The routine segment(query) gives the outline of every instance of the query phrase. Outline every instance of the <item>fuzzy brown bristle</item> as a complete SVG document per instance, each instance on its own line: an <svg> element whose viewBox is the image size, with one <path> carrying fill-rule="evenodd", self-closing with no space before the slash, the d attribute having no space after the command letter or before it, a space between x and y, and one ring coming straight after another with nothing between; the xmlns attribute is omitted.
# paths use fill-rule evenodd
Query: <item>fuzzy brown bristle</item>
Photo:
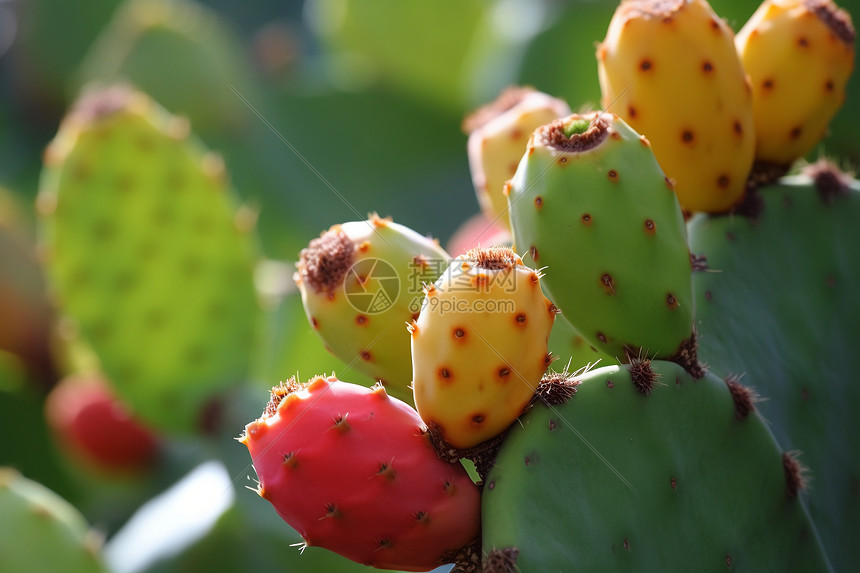
<svg viewBox="0 0 860 573"><path fill-rule="evenodd" d="M808 485L808 480L807 476L808 470L799 460L800 451L789 451L782 454L783 469L784 469L786 481L786 494L788 498L793 499L802 491L806 489Z"/></svg>
<svg viewBox="0 0 860 573"><path fill-rule="evenodd" d="M474 540L469 544L457 550L449 552L441 556L437 564L441 565L452 563L456 564L449 573L482 573L482 547L480 538Z"/></svg>
<svg viewBox="0 0 860 573"><path fill-rule="evenodd" d="M483 573L517 573L518 570L516 564L519 552L518 548L513 547L491 550L488 555L484 566Z"/></svg>
<svg viewBox="0 0 860 573"><path fill-rule="evenodd" d="M735 407L735 417L739 420L743 420L747 418L749 414L755 411L755 404L761 400L753 389L740 383L739 377L735 375L729 375L725 380L733 399Z"/></svg>
<svg viewBox="0 0 860 573"><path fill-rule="evenodd" d="M477 109L468 115L463 121L461 127L462 131L467 135L482 127L514 107L524 100L527 95L535 91L534 88L526 86L510 86L501 92L495 100Z"/></svg>
<svg viewBox="0 0 860 573"><path fill-rule="evenodd" d="M850 15L844 10L838 7L832 2L828 0L807 0L806 5L810 11L814 13L830 30L834 35L847 45L853 46L855 38L855 30L852 23Z"/></svg>
<svg viewBox="0 0 860 573"><path fill-rule="evenodd" d="M298 269L302 281L317 293L332 292L342 284L345 276L355 259L356 246L340 226L334 226L319 237L310 241L309 246L301 251Z"/></svg>
<svg viewBox="0 0 860 573"><path fill-rule="evenodd" d="M543 402L552 406L556 406L561 405L569 401L576 394L577 388L582 383L567 372L551 372L544 375L536 390L535 397Z"/></svg>
<svg viewBox="0 0 860 573"><path fill-rule="evenodd" d="M832 162L825 160L821 160L805 167L802 173L812 178L817 192L822 201L826 204L830 204L838 197L847 195L850 191L850 182L851 178L836 167Z"/></svg>
<svg viewBox="0 0 860 573"><path fill-rule="evenodd" d="M562 152L577 153L585 152L598 146L605 140L609 132L609 125L602 115L597 116L590 122L588 127L584 132L568 135L566 131L569 124L577 119L586 119L588 116L579 116L573 115L566 118L559 119L538 128L535 133L535 137L545 146Z"/></svg>
<svg viewBox="0 0 860 573"><path fill-rule="evenodd" d="M670 360L683 367L687 373L696 380L700 379L705 375L706 369L698 360L698 348L697 333L694 328L690 338L682 342L676 354Z"/></svg>
<svg viewBox="0 0 860 573"><path fill-rule="evenodd" d="M658 377L652 368L649 360L643 359L631 359L629 370L634 387L641 393L647 397L653 390Z"/></svg>
<svg viewBox="0 0 860 573"><path fill-rule="evenodd" d="M278 406L287 395L302 390L306 385L297 381L296 377L291 377L289 380L280 382L278 386L271 388L270 393L270 398L263 413L263 418L267 418L274 415L277 411Z"/></svg>
<svg viewBox="0 0 860 573"><path fill-rule="evenodd" d="M518 256L510 247L501 247L479 248L474 248L468 251L465 256L469 260L473 262L477 268L489 270L504 270L513 268L517 263Z"/></svg>

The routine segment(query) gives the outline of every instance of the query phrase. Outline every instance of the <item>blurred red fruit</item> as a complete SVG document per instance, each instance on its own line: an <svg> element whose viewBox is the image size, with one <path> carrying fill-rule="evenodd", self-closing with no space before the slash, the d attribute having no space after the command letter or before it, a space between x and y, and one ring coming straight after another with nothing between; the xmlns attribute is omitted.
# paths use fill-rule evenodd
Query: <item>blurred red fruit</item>
<svg viewBox="0 0 860 573"><path fill-rule="evenodd" d="M117 473L123 473L140 471L153 463L158 449L158 441L154 433L134 419L126 406L115 397L105 382L94 376L72 376L61 381L48 395L45 406L45 416L59 443L75 457L102 471Z"/></svg>

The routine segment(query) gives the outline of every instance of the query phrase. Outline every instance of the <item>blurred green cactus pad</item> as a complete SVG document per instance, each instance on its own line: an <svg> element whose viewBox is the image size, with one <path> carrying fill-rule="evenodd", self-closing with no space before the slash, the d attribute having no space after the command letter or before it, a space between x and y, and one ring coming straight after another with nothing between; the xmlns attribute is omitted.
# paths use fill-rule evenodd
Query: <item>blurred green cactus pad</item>
<svg viewBox="0 0 860 573"><path fill-rule="evenodd" d="M253 217L237 209L221 157L205 151L191 136L188 121L171 116L144 94L125 87L111 87L84 95L63 121L58 133L47 149L36 209L43 216L42 251L54 300L76 333L95 350L103 370L120 397L133 407L139 416L161 430L182 432L197 427L203 411L220 390L243 379L249 368L259 310L252 278L257 246L252 234Z"/></svg>

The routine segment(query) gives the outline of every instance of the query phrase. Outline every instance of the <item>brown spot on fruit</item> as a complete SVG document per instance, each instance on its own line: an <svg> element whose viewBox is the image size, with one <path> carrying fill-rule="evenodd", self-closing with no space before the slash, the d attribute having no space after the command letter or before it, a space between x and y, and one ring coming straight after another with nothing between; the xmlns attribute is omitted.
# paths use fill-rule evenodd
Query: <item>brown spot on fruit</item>
<svg viewBox="0 0 860 573"><path fill-rule="evenodd" d="M686 144L690 144L694 142L695 137L693 131L686 129L682 131L681 138L682 142Z"/></svg>
<svg viewBox="0 0 860 573"><path fill-rule="evenodd" d="M466 335L466 330L461 327L456 327L453 331L453 335L455 339L461 339L459 340L465 339Z"/></svg>
<svg viewBox="0 0 860 573"><path fill-rule="evenodd" d="M771 78L766 78L768 79L763 80L762 85L763 90L768 91L772 90L774 86L774 80Z"/></svg>
<svg viewBox="0 0 860 573"><path fill-rule="evenodd" d="M479 426L483 424L486 418L485 415L481 414L475 414L471 417L471 421L473 425Z"/></svg>
<svg viewBox="0 0 860 573"><path fill-rule="evenodd" d="M617 170L613 169L610 169L607 173L609 180L614 182L618 181L618 177L619 177Z"/></svg>
<svg viewBox="0 0 860 573"><path fill-rule="evenodd" d="M361 359L365 361L372 361L372 356L370 352L366 350L363 350L360 354Z"/></svg>
<svg viewBox="0 0 860 573"><path fill-rule="evenodd" d="M525 313L518 313L515 317L515 323L517 326L521 326L525 325L527 321L527 317Z"/></svg>
<svg viewBox="0 0 860 573"><path fill-rule="evenodd" d="M310 320L311 325L313 329L317 329L319 328L319 324L318 320L314 317L311 317Z"/></svg>
<svg viewBox="0 0 860 573"><path fill-rule="evenodd" d="M581 217L581 219L582 223L588 226L590 226L592 222L592 216L588 213L584 213Z"/></svg>
<svg viewBox="0 0 860 573"><path fill-rule="evenodd" d="M358 247L359 252L363 253L367 253L370 249L370 245L371 246L369 241L363 241Z"/></svg>
<svg viewBox="0 0 860 573"><path fill-rule="evenodd" d="M650 219L646 219L644 223L644 228L646 233L653 235L656 231L656 225L654 221Z"/></svg>
<svg viewBox="0 0 860 573"><path fill-rule="evenodd" d="M438 375L442 380L446 382L450 382L452 377L452 375L449 369L444 367L443 367L438 370Z"/></svg>
<svg viewBox="0 0 860 573"><path fill-rule="evenodd" d="M825 83L825 90L828 92L833 92L835 87L834 81L832 79L828 79Z"/></svg>
<svg viewBox="0 0 860 573"><path fill-rule="evenodd" d="M537 196L534 200L534 203L537 208L539 208L542 206L543 202L543 200L541 196Z"/></svg>
<svg viewBox="0 0 860 573"><path fill-rule="evenodd" d="M646 72L652 69L654 67L653 66L652 62L648 59L644 59L640 61L639 66L640 70Z"/></svg>
<svg viewBox="0 0 860 573"><path fill-rule="evenodd" d="M357 325L362 326L366 325L368 318L367 316L359 314L358 316L357 314L355 321Z"/></svg>
<svg viewBox="0 0 860 573"><path fill-rule="evenodd" d="M802 133L802 127L800 126L796 126L790 130L789 137L792 139L797 139Z"/></svg>
<svg viewBox="0 0 860 573"><path fill-rule="evenodd" d="M508 377L509 377L511 372L509 368L505 366L505 367L500 368L497 373L499 378L504 381L507 381Z"/></svg>
<svg viewBox="0 0 860 573"><path fill-rule="evenodd" d="M637 110L633 105L629 105L628 108L628 115L630 119L635 119L637 116Z"/></svg>
<svg viewBox="0 0 860 573"><path fill-rule="evenodd" d="M714 68L712 62L705 60L702 65L702 69L704 73L708 74L712 72Z"/></svg>
<svg viewBox="0 0 860 573"><path fill-rule="evenodd" d="M614 383L611 379L607 379L606 384L607 388L611 389L614 388Z"/></svg>
<svg viewBox="0 0 860 573"><path fill-rule="evenodd" d="M668 293L666 297L666 303L669 309L674 310L678 308L679 304L677 299L672 293Z"/></svg>
<svg viewBox="0 0 860 573"><path fill-rule="evenodd" d="M809 39L804 36L801 36L797 38L797 43L800 48L804 49L809 47L810 45Z"/></svg>
<svg viewBox="0 0 860 573"><path fill-rule="evenodd" d="M530 253L533 260L533 261L537 262L539 258L539 255L538 250L536 246L532 245L530 248Z"/></svg>
<svg viewBox="0 0 860 573"><path fill-rule="evenodd" d="M742 135L743 133L743 127L740 121L736 119L733 123L733 130L736 135Z"/></svg>
<svg viewBox="0 0 860 573"><path fill-rule="evenodd" d="M600 282L606 293L610 295L615 295L616 293L612 276L608 273L604 273L600 278Z"/></svg>
<svg viewBox="0 0 860 573"><path fill-rule="evenodd" d="M596 336L598 340L604 343L608 342L607 341L607 338L605 334L601 332L597 332Z"/></svg>
<svg viewBox="0 0 860 573"><path fill-rule="evenodd" d="M729 186L730 182L730 178L727 174L722 174L718 176L717 180L717 184L721 189L725 189Z"/></svg>

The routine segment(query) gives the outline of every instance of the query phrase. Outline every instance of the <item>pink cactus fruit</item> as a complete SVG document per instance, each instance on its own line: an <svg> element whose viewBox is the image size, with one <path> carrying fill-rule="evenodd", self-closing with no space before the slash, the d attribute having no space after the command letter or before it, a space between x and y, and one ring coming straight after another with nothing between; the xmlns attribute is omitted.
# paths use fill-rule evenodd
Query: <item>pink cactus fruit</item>
<svg viewBox="0 0 860 573"><path fill-rule="evenodd" d="M272 504L279 515L301 534L308 546L324 547L355 561L378 568L425 572L453 560L455 555L478 538L480 527L480 493L462 466L441 460L432 445L426 428L416 411L405 403L389 396L380 384L370 388L319 376L302 385L293 378L271 390L271 398L260 419L249 423L239 441L248 446L259 481L258 493Z"/></svg>

